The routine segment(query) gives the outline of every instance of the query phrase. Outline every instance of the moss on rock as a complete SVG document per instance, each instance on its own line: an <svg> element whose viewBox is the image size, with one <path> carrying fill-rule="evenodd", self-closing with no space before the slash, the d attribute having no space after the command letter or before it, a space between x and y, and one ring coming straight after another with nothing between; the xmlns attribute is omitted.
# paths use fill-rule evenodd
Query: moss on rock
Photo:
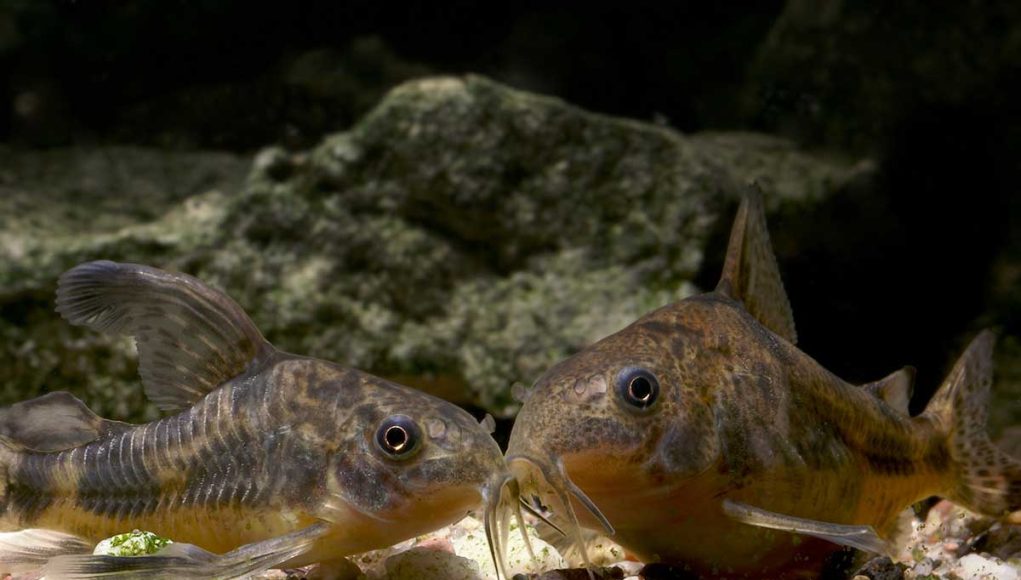
<svg viewBox="0 0 1021 580"><path fill-rule="evenodd" d="M113 217L102 207L51 220L45 212L34 234L12 234L20 250L6 250L0 268L0 335L8 355L0 359L4 403L61 387L77 392L99 411L117 417L142 417L130 343L70 329L52 313L52 295L58 274L78 262L104 257L184 270L224 289L251 314L268 339L282 348L374 371L504 415L512 410L511 385L530 382L555 361L621 327L644 312L691 292L707 241L721 217L726 222L746 180L764 183L770 206L813 203L872 174L869 164L807 155L782 140L747 134L684 135L658 126L584 112L558 100L517 91L480 77L422 79L396 88L349 131L328 137L310 151L291 153L271 148L259 154L244 187L213 181L181 193L127 203L137 211ZM209 154L204 161L234 167L238 159ZM58 204L49 191L39 187L40 204ZM12 184L23 182L11 166Z"/></svg>

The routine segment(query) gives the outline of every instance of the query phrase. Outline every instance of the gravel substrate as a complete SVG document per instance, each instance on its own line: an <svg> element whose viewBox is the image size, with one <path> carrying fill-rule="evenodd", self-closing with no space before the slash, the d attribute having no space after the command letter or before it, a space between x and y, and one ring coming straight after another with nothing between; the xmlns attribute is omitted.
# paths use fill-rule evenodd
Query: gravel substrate
<svg viewBox="0 0 1021 580"><path fill-rule="evenodd" d="M850 576L854 580L1021 580L1021 526L1012 526L976 515L947 501L941 501L930 508L923 519L909 509L903 514L904 532L896 560L876 558ZM328 566L315 565L295 570L273 570L257 576L257 580L313 579L328 580L489 580L495 577L483 528L479 520L469 517L456 524L386 549L355 556ZM587 580L588 576L577 561L566 559L551 545L537 536L534 527L527 527L537 559L531 561L517 528L513 525L508 543L507 558L512 573L519 580ZM643 563L627 560L625 550L603 538L590 546L590 557L597 568L597 580L636 580L642 577ZM38 573L7 577L1 580L38 580ZM660 578L663 570L649 575Z"/></svg>

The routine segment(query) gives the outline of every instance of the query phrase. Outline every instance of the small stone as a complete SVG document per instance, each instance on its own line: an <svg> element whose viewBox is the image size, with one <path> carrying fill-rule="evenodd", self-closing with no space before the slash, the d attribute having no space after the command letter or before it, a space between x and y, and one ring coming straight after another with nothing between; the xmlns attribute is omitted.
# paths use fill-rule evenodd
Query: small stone
<svg viewBox="0 0 1021 580"><path fill-rule="evenodd" d="M309 567L304 576L307 580L354 580L360 577L362 573L359 567L349 560L345 558L341 558L325 562L322 562L313 566Z"/></svg>
<svg viewBox="0 0 1021 580"><path fill-rule="evenodd" d="M415 547L418 548L429 549L437 551L444 551L450 553L456 553L453 545L449 538L431 537L419 542Z"/></svg>
<svg viewBox="0 0 1021 580"><path fill-rule="evenodd" d="M621 569L625 577L635 577L639 575L644 565L643 563L635 561L622 561L614 563L614 566Z"/></svg>
<svg viewBox="0 0 1021 580"><path fill-rule="evenodd" d="M954 570L954 574L966 580L1017 580L1021 577L1017 568L996 558L977 554L969 554L959 560Z"/></svg>
<svg viewBox="0 0 1021 580"><path fill-rule="evenodd" d="M900 580L904 578L905 565L899 563L895 563L888 557L877 557L868 561L855 572L855 580L862 578L869 580Z"/></svg>
<svg viewBox="0 0 1021 580"><path fill-rule="evenodd" d="M924 559L915 565L911 570L915 577L924 576L931 574L934 566L933 561L928 559Z"/></svg>
<svg viewBox="0 0 1021 580"><path fill-rule="evenodd" d="M487 577L482 575L476 562L447 552L420 548L413 548L388 558L385 563L388 580L482 580Z"/></svg>
<svg viewBox="0 0 1021 580"><path fill-rule="evenodd" d="M614 563L619 562L625 558L626 552L622 547L608 539L601 536L588 544L587 549L588 555L592 564L598 566L606 566Z"/></svg>

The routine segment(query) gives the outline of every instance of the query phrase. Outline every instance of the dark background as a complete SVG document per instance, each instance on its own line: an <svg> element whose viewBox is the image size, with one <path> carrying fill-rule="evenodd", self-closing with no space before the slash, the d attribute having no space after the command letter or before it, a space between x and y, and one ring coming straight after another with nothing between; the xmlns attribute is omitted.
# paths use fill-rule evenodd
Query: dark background
<svg viewBox="0 0 1021 580"><path fill-rule="evenodd" d="M987 324L1008 335L1021 335L1018 185L1021 181L1021 10L1012 2L959 3L879 2L620 3L607 9L584 2L446 3L185 1L60 2L0 0L0 140L21 148L124 143L179 149L225 149L250 153L272 142L299 149L346 127L395 82L426 74L476 72L521 88L550 94L595 111L662 123L685 132L718 129L760 131L789 137L811 151L873 159L881 177L870 191L842 193L807 215L778 214L770 225L795 313L802 348L847 380L870 381L908 363L919 367L918 390L931 392L969 335ZM697 284L706 289L716 283L728 224L717 235Z"/></svg>

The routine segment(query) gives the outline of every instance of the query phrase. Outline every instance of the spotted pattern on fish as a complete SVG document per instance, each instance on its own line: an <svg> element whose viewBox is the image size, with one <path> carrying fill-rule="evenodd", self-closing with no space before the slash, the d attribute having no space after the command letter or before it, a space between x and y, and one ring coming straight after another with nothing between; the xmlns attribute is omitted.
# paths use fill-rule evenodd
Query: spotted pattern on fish
<svg viewBox="0 0 1021 580"><path fill-rule="evenodd" d="M379 469L379 463L353 448L346 454L340 443L371 439L372 432L339 439L337 433L345 424L375 427L396 407L408 407L403 388L382 383L371 386L367 375L311 359L285 358L260 376L240 378L223 386L186 411L82 446L54 453L21 454L8 464L7 489L0 513L7 528L23 528L48 523L85 538L100 539L143 524L181 541L203 542L219 549L285 529L286 522L312 522L332 494L339 494L362 509L384 513L416 500L417 488L405 488L405 482L428 482L429 487L457 487L470 478L488 477L495 467L487 455L450 461L473 443L476 421L461 410L433 415L430 421L443 427L433 432L440 455L409 462L401 472ZM208 534L208 526L227 528L248 525L252 533L229 534L221 540Z"/></svg>
<svg viewBox="0 0 1021 580"><path fill-rule="evenodd" d="M981 513L1021 521L1021 465L994 447L985 434L985 394L990 386L992 334L983 332L972 343L922 416L912 417L884 401L882 385L867 389L842 381L796 347L793 318L768 241L762 200L753 193L743 202L732 233L723 275L717 289L665 306L549 368L526 393L510 439L507 457L523 493L547 501L568 531L576 524L595 530L614 528L616 541L646 561L678 561L706 577L814 577L836 545L815 539L794 543L790 534L725 510L724 505L742 504L776 517L831 526L872 526L882 537L891 537L901 510L930 495L945 495ZM645 374L644 392L657 395L639 407L627 398L636 368ZM902 382L888 395L900 406L910 385Z"/></svg>
<svg viewBox="0 0 1021 580"><path fill-rule="evenodd" d="M56 309L71 323L135 338L145 394L170 416L137 427L100 418L69 393L55 393L0 409L0 532L37 528L69 533L93 542L137 527L214 552L261 550L272 543L271 555L285 557L286 546L301 545L302 554L286 556L292 566L384 547L461 519L471 509L502 495L501 488L510 478L496 442L473 416L448 402L366 373L321 360L279 352L266 341L238 304L225 294L189 276L140 265L98 261L80 265L60 276ZM404 430L409 446L393 448L379 438L395 426ZM93 563L106 570L109 562L78 562L76 573L87 573ZM7 548L0 544L0 565Z"/></svg>

